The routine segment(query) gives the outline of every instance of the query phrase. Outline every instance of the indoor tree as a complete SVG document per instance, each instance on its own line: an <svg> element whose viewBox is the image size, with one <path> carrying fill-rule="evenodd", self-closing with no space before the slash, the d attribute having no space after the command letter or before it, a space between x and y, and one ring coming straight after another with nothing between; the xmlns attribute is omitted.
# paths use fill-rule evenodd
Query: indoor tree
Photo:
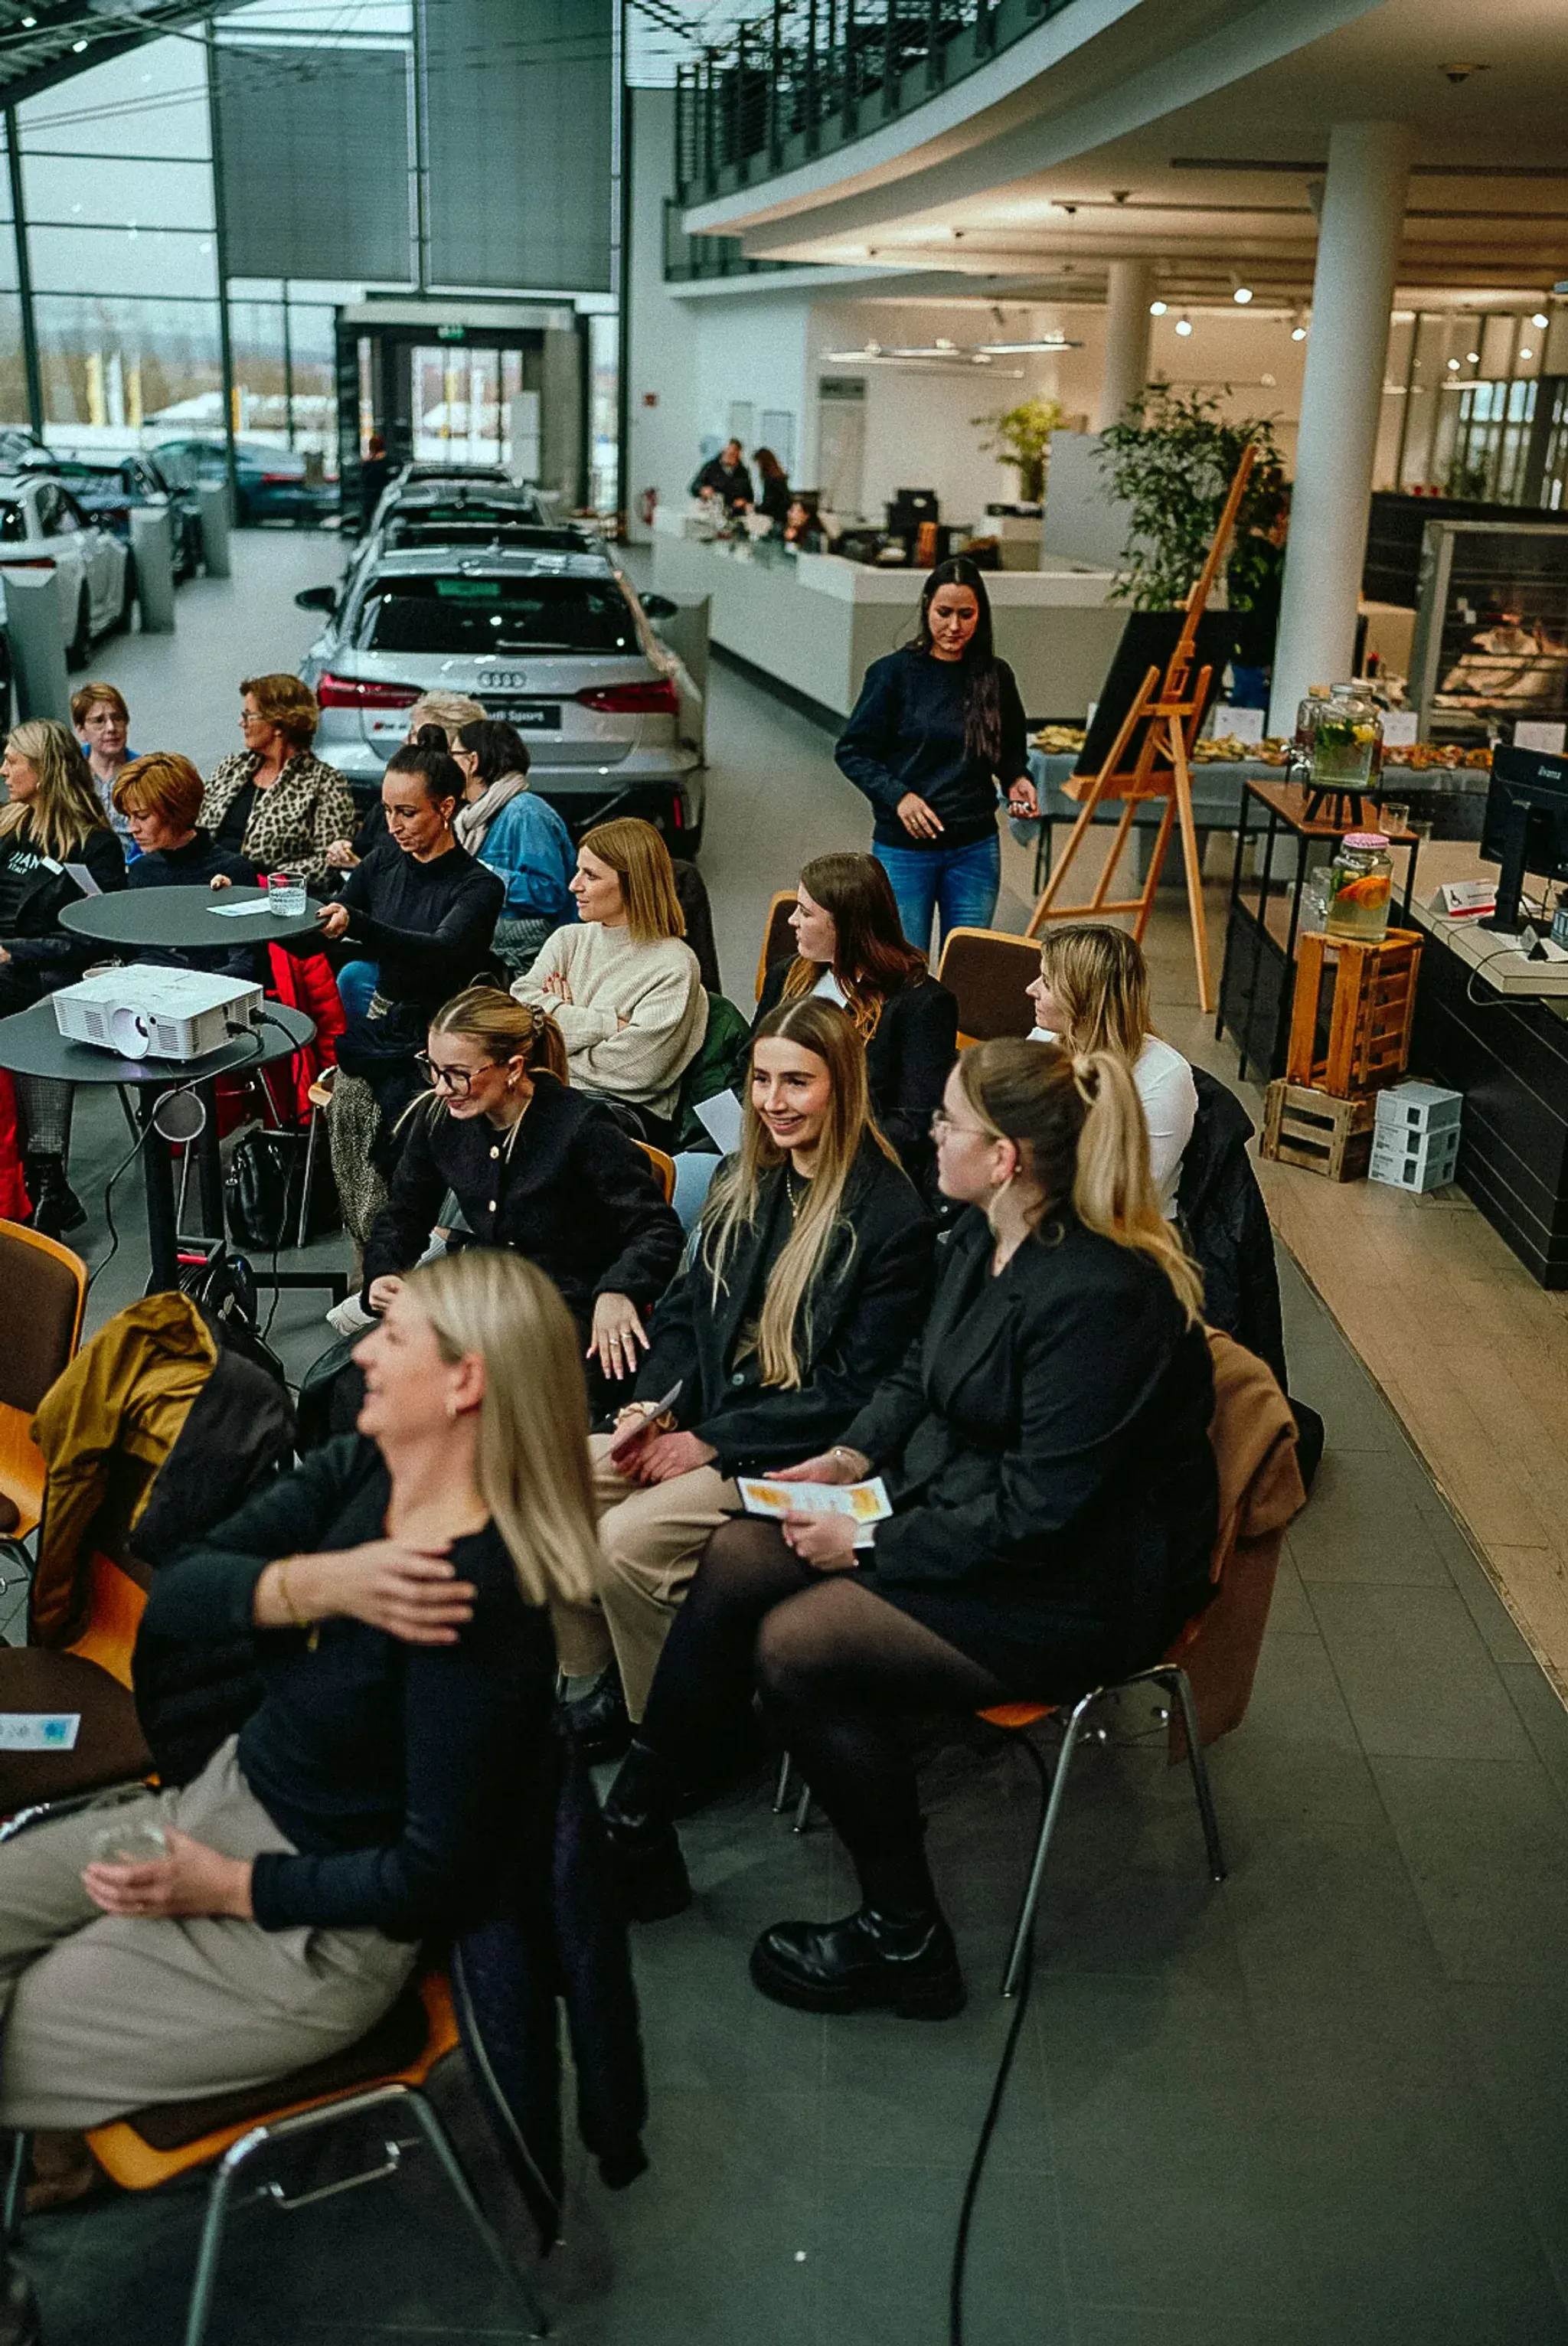
<svg viewBox="0 0 1568 2346"><path fill-rule="evenodd" d="M1051 434L1064 426L1065 411L1057 400L1037 396L1025 399L1009 410L971 419L973 426L987 430L991 436L982 442L982 448L1017 469L1022 502L1037 503L1043 501Z"/></svg>
<svg viewBox="0 0 1568 2346"><path fill-rule="evenodd" d="M1131 535L1123 556L1124 574L1112 593L1143 609L1170 608L1182 603L1201 568L1242 451L1250 443L1257 452L1241 504L1227 566L1227 600L1232 610L1250 609L1275 586L1288 496L1280 454L1268 419L1227 421L1217 396L1177 394L1166 382L1155 382L1142 418L1118 423L1101 433L1100 459L1110 492L1131 509Z"/></svg>

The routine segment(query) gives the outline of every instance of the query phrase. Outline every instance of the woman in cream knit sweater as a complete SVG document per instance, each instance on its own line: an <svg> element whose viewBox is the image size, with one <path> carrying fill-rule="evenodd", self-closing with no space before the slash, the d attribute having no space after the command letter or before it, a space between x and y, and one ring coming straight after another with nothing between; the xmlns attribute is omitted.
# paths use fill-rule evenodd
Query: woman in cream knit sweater
<svg viewBox="0 0 1568 2346"><path fill-rule="evenodd" d="M511 987L515 998L550 1011L565 1041L572 1086L636 1108L662 1125L673 1112L682 1073L702 1047L708 1010L696 956L684 942L684 926L668 852L657 830L643 821L626 817L599 826L584 834L570 890L578 906L579 924L559 928L545 941L528 973Z"/></svg>

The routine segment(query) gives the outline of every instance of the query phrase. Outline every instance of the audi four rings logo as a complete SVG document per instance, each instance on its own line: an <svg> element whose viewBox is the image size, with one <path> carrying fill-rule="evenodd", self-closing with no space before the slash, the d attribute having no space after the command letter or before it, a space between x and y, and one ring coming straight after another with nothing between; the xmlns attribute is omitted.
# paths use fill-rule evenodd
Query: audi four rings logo
<svg viewBox="0 0 1568 2346"><path fill-rule="evenodd" d="M528 680L526 675L521 672L482 672L478 680L480 689L501 689L524 687Z"/></svg>

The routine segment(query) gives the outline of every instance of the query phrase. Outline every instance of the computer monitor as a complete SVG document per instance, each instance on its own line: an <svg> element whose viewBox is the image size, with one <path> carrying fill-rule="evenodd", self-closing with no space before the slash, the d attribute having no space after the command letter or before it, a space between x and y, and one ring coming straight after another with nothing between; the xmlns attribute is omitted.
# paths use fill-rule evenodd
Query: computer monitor
<svg viewBox="0 0 1568 2346"><path fill-rule="evenodd" d="M889 535L913 537L922 524L937 522L941 515L937 492L930 489L899 488L887 508L887 527Z"/></svg>
<svg viewBox="0 0 1568 2346"><path fill-rule="evenodd" d="M1543 877L1568 877L1568 758L1501 745L1494 751L1480 852L1483 859L1501 863L1494 913L1481 925L1499 933L1516 935L1520 929L1520 899L1526 871Z"/></svg>

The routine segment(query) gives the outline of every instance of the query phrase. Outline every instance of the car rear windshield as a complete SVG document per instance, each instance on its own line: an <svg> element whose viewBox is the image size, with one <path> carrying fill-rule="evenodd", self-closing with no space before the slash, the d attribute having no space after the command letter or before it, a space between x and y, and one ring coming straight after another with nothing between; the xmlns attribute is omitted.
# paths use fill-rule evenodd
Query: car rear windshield
<svg viewBox="0 0 1568 2346"><path fill-rule="evenodd" d="M614 581L553 576L507 578L433 575L383 578L374 583L361 610L360 648L399 652L478 656L555 650L576 653L631 652L639 648L631 610Z"/></svg>
<svg viewBox="0 0 1568 2346"><path fill-rule="evenodd" d="M423 498L406 507L404 516L409 522L424 525L443 524L484 525L493 527L543 523L544 515L531 499L488 499L482 495L457 494L451 497L431 502Z"/></svg>
<svg viewBox="0 0 1568 2346"><path fill-rule="evenodd" d="M585 551L585 539L575 531L517 521L496 524L476 522L467 515L453 520L432 520L423 511L402 515L393 513L386 525L386 542L392 548L418 550L441 546L473 547L497 545L529 550L578 553Z"/></svg>

